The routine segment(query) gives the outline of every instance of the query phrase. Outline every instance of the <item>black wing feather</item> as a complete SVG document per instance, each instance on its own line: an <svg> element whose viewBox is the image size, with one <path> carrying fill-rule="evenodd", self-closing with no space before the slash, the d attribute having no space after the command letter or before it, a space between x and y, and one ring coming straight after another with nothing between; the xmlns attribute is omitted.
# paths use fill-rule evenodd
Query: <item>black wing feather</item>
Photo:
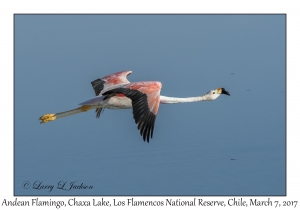
<svg viewBox="0 0 300 210"><path fill-rule="evenodd" d="M97 79L92 82L91 83L97 97L103 89L104 87L105 81L99 78L100 79Z"/></svg>
<svg viewBox="0 0 300 210"><path fill-rule="evenodd" d="M132 100L133 118L134 116L135 122L138 126L138 130L140 130L141 137L142 135L145 142L146 140L149 144L149 138L153 136L153 131L155 123L156 117L150 110L147 100L147 95L137 90L133 90L125 88L115 88L117 89L110 90L102 94L105 95L109 95L115 93L121 93Z"/></svg>
<svg viewBox="0 0 300 210"><path fill-rule="evenodd" d="M91 83L97 97L103 89L104 87L105 81L99 78L100 79L97 79L92 82ZM96 111L96 118L99 118L101 113L103 113L104 109L105 108L99 107L101 108L97 108Z"/></svg>
<svg viewBox="0 0 300 210"><path fill-rule="evenodd" d="M99 118L101 113L105 112L104 111L104 108L102 107L98 107L100 108L96 108L96 118Z"/></svg>

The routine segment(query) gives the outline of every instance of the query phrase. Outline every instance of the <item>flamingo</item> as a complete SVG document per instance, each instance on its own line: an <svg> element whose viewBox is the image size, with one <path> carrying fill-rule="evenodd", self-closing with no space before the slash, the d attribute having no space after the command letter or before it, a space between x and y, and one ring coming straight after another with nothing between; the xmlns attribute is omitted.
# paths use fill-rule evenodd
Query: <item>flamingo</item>
<svg viewBox="0 0 300 210"><path fill-rule="evenodd" d="M231 95L223 88L218 88L208 92L202 96L183 98L169 97L160 95L160 93L162 86L161 82L155 81L133 82L132 83L127 80L127 76L133 72L131 71L121 71L98 79L91 82L93 88L96 95L96 97L80 103L80 107L72 110L53 114L46 114L40 117L41 123L46 123L57 119L87 111L92 109L96 109L96 116L98 119L105 108L112 109L133 109L133 117L143 139L149 143L149 138L153 136L153 132L156 118L160 104L166 104L181 103L203 101L211 101L216 99L222 94Z"/></svg>

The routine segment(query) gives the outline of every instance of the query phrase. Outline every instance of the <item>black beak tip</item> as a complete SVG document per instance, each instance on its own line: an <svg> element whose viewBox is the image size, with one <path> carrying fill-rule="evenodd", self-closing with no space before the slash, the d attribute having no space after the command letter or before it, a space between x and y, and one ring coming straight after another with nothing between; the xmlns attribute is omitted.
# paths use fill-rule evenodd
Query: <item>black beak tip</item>
<svg viewBox="0 0 300 210"><path fill-rule="evenodd" d="M223 88L222 87L222 91L221 94L225 94L229 96L230 96L230 93Z"/></svg>

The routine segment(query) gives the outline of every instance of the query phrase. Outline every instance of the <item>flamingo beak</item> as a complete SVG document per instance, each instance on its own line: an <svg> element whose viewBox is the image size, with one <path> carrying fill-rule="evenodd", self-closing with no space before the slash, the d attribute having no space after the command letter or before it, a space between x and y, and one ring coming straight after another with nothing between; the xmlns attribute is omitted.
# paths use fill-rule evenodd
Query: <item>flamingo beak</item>
<svg viewBox="0 0 300 210"><path fill-rule="evenodd" d="M223 88L221 88L221 94L225 94L229 96L230 96L230 93Z"/></svg>

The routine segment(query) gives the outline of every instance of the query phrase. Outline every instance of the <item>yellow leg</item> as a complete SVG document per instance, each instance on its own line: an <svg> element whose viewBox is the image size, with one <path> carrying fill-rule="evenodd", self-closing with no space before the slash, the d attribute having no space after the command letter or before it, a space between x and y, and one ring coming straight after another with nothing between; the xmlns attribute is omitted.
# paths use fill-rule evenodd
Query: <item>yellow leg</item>
<svg viewBox="0 0 300 210"><path fill-rule="evenodd" d="M91 108L91 106L85 105L84 105L79 109L84 112L85 112L90 110Z"/></svg>
<svg viewBox="0 0 300 210"><path fill-rule="evenodd" d="M60 118L69 116L83 112L86 112L93 108L94 107L87 105L85 105L78 108L71 110L63 112L52 114L46 114L40 117L39 120L41 120L41 123L46 123L54 120Z"/></svg>

